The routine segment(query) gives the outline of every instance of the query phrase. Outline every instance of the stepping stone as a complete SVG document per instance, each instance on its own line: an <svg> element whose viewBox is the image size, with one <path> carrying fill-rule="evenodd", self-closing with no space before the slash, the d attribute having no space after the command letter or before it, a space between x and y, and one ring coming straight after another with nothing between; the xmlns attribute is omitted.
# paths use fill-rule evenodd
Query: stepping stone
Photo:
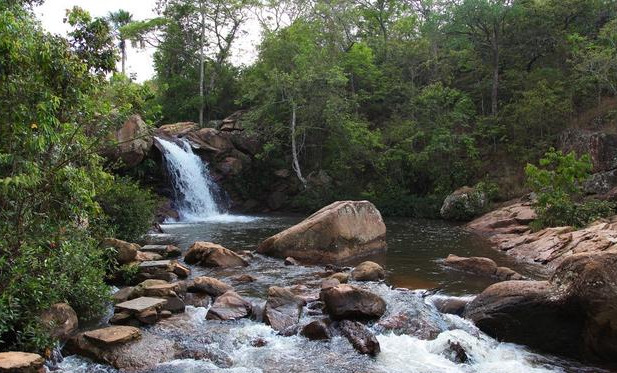
<svg viewBox="0 0 617 373"><path fill-rule="evenodd" d="M141 251L149 252L153 252L162 255L166 254L167 250L167 245L144 245L146 246L142 246Z"/></svg>
<svg viewBox="0 0 617 373"><path fill-rule="evenodd" d="M127 310L135 313L139 313L149 309L156 308L162 306L166 302L164 299L148 297L142 297L121 303L116 305L116 308L120 310Z"/></svg>
<svg viewBox="0 0 617 373"><path fill-rule="evenodd" d="M141 332L139 328L128 326L113 326L86 332L82 334L87 338L95 342L107 345L119 344L128 342L141 336Z"/></svg>
<svg viewBox="0 0 617 373"><path fill-rule="evenodd" d="M158 260L156 261L146 261L139 264L139 268L144 270L162 268L167 269L170 265L171 267L172 261L170 260Z"/></svg>
<svg viewBox="0 0 617 373"><path fill-rule="evenodd" d="M22 352L0 352L0 372L35 372L42 368L45 360L38 354Z"/></svg>

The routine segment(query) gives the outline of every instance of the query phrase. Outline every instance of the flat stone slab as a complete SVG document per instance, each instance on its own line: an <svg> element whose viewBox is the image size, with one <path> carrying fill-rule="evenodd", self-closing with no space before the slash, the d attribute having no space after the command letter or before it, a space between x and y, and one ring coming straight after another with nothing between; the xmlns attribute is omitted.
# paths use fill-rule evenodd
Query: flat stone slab
<svg viewBox="0 0 617 373"><path fill-rule="evenodd" d="M141 297L135 299L124 302L116 305L116 309L126 310L139 313L143 311L161 306L166 302L164 299L148 297Z"/></svg>
<svg viewBox="0 0 617 373"><path fill-rule="evenodd" d="M40 355L32 353L20 352L10 351L12 352L0 352L0 372L9 372L34 371L42 366L45 360Z"/></svg>
<svg viewBox="0 0 617 373"><path fill-rule="evenodd" d="M158 260L156 261L146 261L139 264L139 267L142 269L166 268L167 268L172 265L172 261L170 260Z"/></svg>
<svg viewBox="0 0 617 373"><path fill-rule="evenodd" d="M167 246L169 245L144 245L146 246L142 246L141 251L158 253L159 254L163 254L167 252Z"/></svg>
<svg viewBox="0 0 617 373"><path fill-rule="evenodd" d="M85 332L84 336L92 341L108 345L124 343L128 342L141 336L141 332L138 328L130 326L112 326L104 328Z"/></svg>

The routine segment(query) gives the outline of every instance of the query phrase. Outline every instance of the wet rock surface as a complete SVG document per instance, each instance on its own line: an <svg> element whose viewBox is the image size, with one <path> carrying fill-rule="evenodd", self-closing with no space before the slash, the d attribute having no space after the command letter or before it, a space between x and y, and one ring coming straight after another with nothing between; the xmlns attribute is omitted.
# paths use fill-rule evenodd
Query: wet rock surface
<svg viewBox="0 0 617 373"><path fill-rule="evenodd" d="M385 240L386 228L380 213L373 204L367 201L339 201L321 209L302 222L265 240L258 248L259 253L281 258L292 257L299 261L309 263L332 263L385 250L387 246Z"/></svg>
<svg viewBox="0 0 617 373"><path fill-rule="evenodd" d="M233 291L228 291L215 299L214 303L207 313L207 319L212 320L219 320L223 321L228 320L234 320L247 317L251 314L251 303Z"/></svg>
<svg viewBox="0 0 617 373"><path fill-rule="evenodd" d="M207 267L231 267L246 266L248 265L248 261L234 252L220 245L208 242L195 242L189 249L184 259L189 264L198 264Z"/></svg>
<svg viewBox="0 0 617 373"><path fill-rule="evenodd" d="M380 346L378 340L366 326L359 322L347 320L342 320L339 325L341 332L350 342L359 353L375 356L380 352Z"/></svg>
<svg viewBox="0 0 617 373"><path fill-rule="evenodd" d="M298 324L301 316L303 307L306 303L304 299L294 294L291 290L279 287L270 287L268 291L268 296L265 307L263 316L264 322L272 327L275 331L282 331Z"/></svg>
<svg viewBox="0 0 617 373"><path fill-rule="evenodd" d="M455 269L483 276L496 278L503 281L510 280L524 280L523 276L507 267L498 267L494 260L482 257L461 257L451 254L442 262L447 266Z"/></svg>
<svg viewBox="0 0 617 373"><path fill-rule="evenodd" d="M365 261L354 268L351 274L354 280L359 281L377 281L385 279L385 270L378 264L374 262L370 261Z"/></svg>
<svg viewBox="0 0 617 373"><path fill-rule="evenodd" d="M13 373L41 373L45 371L43 365L45 360L40 355L32 353L11 351L7 352L0 352L0 372Z"/></svg>
<svg viewBox="0 0 617 373"><path fill-rule="evenodd" d="M324 301L327 313L335 320L348 319L375 319L380 317L386 312L386 303L382 298L375 294L363 289L353 286L344 284L334 286L321 290L320 298Z"/></svg>

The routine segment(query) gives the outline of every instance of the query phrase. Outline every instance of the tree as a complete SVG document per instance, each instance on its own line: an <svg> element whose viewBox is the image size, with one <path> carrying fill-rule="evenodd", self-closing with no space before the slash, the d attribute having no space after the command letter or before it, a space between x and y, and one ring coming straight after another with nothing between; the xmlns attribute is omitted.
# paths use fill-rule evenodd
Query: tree
<svg viewBox="0 0 617 373"><path fill-rule="evenodd" d="M468 39L474 46L489 62L491 69L491 114L495 117L498 113L499 89L502 47L506 38L507 30L516 15L516 4L511 0L465 0L452 8L451 33L455 35L461 35Z"/></svg>
<svg viewBox="0 0 617 373"><path fill-rule="evenodd" d="M119 43L118 45L121 53L121 72L126 75L127 44L127 36L122 32L123 28L133 22L133 18L132 14L127 11L121 9L115 12L110 12L107 17L113 26L115 37L118 39Z"/></svg>

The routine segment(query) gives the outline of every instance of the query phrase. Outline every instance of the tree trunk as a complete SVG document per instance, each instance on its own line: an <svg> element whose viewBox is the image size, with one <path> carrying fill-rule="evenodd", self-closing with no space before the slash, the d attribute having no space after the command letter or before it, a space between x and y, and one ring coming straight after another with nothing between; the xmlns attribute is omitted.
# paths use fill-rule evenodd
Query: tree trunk
<svg viewBox="0 0 617 373"><path fill-rule="evenodd" d="M203 7L203 3L200 3L201 19L201 26L200 49L200 82L199 95L200 99L199 116L199 126L202 127L204 126L204 107L205 103L204 96L204 54L205 32L205 16Z"/></svg>
<svg viewBox="0 0 617 373"><path fill-rule="evenodd" d="M126 62L127 58L126 45L126 41L123 40L122 39L120 49L121 47L121 70L123 75L126 75Z"/></svg>
<svg viewBox="0 0 617 373"><path fill-rule="evenodd" d="M292 155L292 167L302 184L304 189L308 188L307 187L307 183L306 179L302 175L302 174L298 158L298 155L296 139L296 113L297 109L295 104L292 100L291 106L292 105L291 131Z"/></svg>
<svg viewBox="0 0 617 373"><path fill-rule="evenodd" d="M499 49L496 32L494 32L493 35L493 69L492 83L491 102L491 112L493 116L497 116L498 112L498 101L499 79Z"/></svg>

